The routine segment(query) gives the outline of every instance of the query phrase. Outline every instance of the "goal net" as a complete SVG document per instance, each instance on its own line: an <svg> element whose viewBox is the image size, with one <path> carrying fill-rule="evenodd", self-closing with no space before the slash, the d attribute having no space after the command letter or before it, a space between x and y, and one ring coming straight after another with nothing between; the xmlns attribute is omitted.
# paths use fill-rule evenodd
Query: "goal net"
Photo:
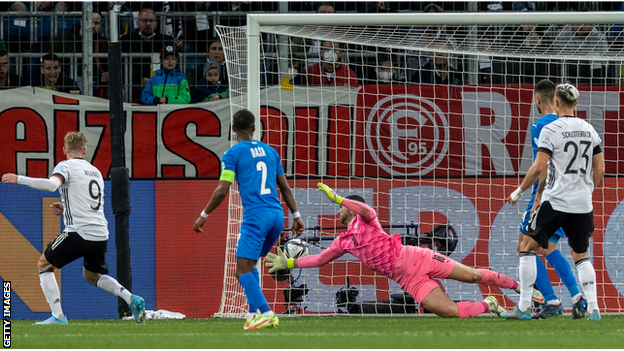
<svg viewBox="0 0 624 351"><path fill-rule="evenodd" d="M531 196L527 193L515 207L505 203L504 198L518 186L533 160L530 127L541 116L533 101L533 85L542 79L575 84L581 93L575 114L589 121L602 136L607 175L593 193L595 228L588 251L596 270L600 310L609 313L624 313L624 238L619 228L624 227L620 170L622 114L622 39L618 13L516 13L268 15L248 15L248 27L218 27L228 65L232 114L243 107L257 115L257 137L278 150L306 228L302 238L309 243L311 255L323 251L345 228L335 215L339 207L327 201L315 185L321 180L342 195L358 194L377 211L378 218L389 234L400 233L405 244L431 247L470 267L486 268L518 278L518 256L516 250L520 220ZM348 254L323 267L270 274L261 266L261 286L275 313L304 314L415 314L426 312L392 280L379 275ZM246 299L235 277L235 251L243 211L235 187L230 196L230 221L220 317L241 317L247 311ZM451 300L479 300L494 294L508 310L519 300L516 292L451 281L439 281ZM546 263L553 290L568 311L572 306L570 293L552 267ZM567 239L557 244L575 272ZM291 226L293 217L287 217L285 229ZM283 244L292 234L284 233Z"/></svg>

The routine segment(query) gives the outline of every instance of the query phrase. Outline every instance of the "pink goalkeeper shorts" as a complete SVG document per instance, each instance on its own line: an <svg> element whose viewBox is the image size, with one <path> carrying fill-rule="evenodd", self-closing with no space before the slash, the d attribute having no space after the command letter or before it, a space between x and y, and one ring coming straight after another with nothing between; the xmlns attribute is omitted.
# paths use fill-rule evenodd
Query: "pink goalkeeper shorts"
<svg viewBox="0 0 624 351"><path fill-rule="evenodd" d="M456 263L453 259L429 249L415 246L403 246L397 260L392 279L399 283L402 289L411 295L420 304L423 299L435 288L440 286L433 278L445 279L449 276Z"/></svg>

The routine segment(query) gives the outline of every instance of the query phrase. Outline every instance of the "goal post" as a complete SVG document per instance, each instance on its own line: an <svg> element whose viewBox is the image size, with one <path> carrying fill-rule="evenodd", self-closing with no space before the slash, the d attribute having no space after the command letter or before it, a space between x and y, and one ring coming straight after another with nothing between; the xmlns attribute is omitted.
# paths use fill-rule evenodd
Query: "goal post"
<svg viewBox="0 0 624 351"><path fill-rule="evenodd" d="M576 115L589 121L602 137L607 169L604 181L594 192L595 231L589 249L597 275L600 310L610 313L624 313L624 237L619 229L624 225L624 194L619 174L624 171L624 155L620 150L624 117L621 67L624 47L617 24L623 22L619 12L511 13L287 14L247 14L247 27L216 27L224 48L229 78L231 113L246 107L256 116L256 137L277 149L307 230L302 237L309 242L311 255L326 249L345 227L336 219L337 206L327 202L315 185L322 180L342 195L359 194L375 209L388 234L399 233L406 244L429 247L471 267L488 268L516 278L518 225L530 197L527 193L516 207L504 203L504 197L519 185L532 161L530 125L542 116L533 103L533 85L543 78L576 84L581 92ZM292 270L289 275L271 275L261 266L261 286L274 311L297 315L350 314L416 314L424 311L394 282L372 271L347 254L331 264L314 269ZM243 317L247 307L245 297L235 278L235 249L243 213L235 185L230 194L229 221L222 301L217 317ZM440 283L452 300L477 300L493 293L508 309L517 302L518 293L449 281ZM550 265L547 270L555 292L567 310L571 308L570 295ZM567 240L560 240L559 248L574 270ZM288 217L285 229L293 223Z"/></svg>

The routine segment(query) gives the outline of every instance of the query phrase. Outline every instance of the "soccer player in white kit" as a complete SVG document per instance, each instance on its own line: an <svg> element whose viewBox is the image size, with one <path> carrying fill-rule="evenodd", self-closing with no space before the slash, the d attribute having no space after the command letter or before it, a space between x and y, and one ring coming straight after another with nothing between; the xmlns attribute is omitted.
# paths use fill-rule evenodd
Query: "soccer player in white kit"
<svg viewBox="0 0 624 351"><path fill-rule="evenodd" d="M100 171L84 159L87 141L82 132L70 132L65 135L63 151L68 159L57 164L50 178L34 178L8 173L2 176L2 183L22 184L38 190L53 192L60 188L61 202L50 205L53 213L57 215L64 214L64 231L49 243L38 263L41 286L52 312L52 316L46 320L34 324L69 324L61 308L59 288L53 272L55 268L61 268L83 256L83 275L85 280L93 285L125 300L130 307L136 322L145 322L145 302L140 296L132 294L114 278L108 275L108 267L105 260L108 236L108 223L104 214L104 182Z"/></svg>
<svg viewBox="0 0 624 351"><path fill-rule="evenodd" d="M538 178L544 169L548 169L546 179L541 180L537 192L543 192L540 204L532 215L520 246L519 272L520 278L520 300L513 310L501 314L502 318L525 320L531 320L530 300L531 290L536 280L536 267L535 256L539 247L547 248L549 238L560 227L564 230L568 238L579 281L586 299L580 297L573 305L573 319L584 319L586 311L590 311L589 320L601 320L598 304L595 272L587 253L589 238L594 231L592 196L593 190L600 182L604 174L605 164L599 135L591 125L573 114L579 95L578 89L569 84L562 84L557 86L555 93L555 102L560 117L543 128L539 138L537 155L522 183L506 200L514 205L521 196Z"/></svg>

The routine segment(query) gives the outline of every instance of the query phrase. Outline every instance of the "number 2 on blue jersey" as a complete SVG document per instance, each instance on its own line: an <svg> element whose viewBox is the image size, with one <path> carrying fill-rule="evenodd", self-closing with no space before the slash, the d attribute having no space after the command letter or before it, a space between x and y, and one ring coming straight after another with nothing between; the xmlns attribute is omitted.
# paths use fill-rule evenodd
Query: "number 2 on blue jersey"
<svg viewBox="0 0 624 351"><path fill-rule="evenodd" d="M267 168L266 164L262 161L259 161L256 166L257 171L262 172L261 184L260 195L264 195L271 194L271 190L270 188L266 188L267 172Z"/></svg>

